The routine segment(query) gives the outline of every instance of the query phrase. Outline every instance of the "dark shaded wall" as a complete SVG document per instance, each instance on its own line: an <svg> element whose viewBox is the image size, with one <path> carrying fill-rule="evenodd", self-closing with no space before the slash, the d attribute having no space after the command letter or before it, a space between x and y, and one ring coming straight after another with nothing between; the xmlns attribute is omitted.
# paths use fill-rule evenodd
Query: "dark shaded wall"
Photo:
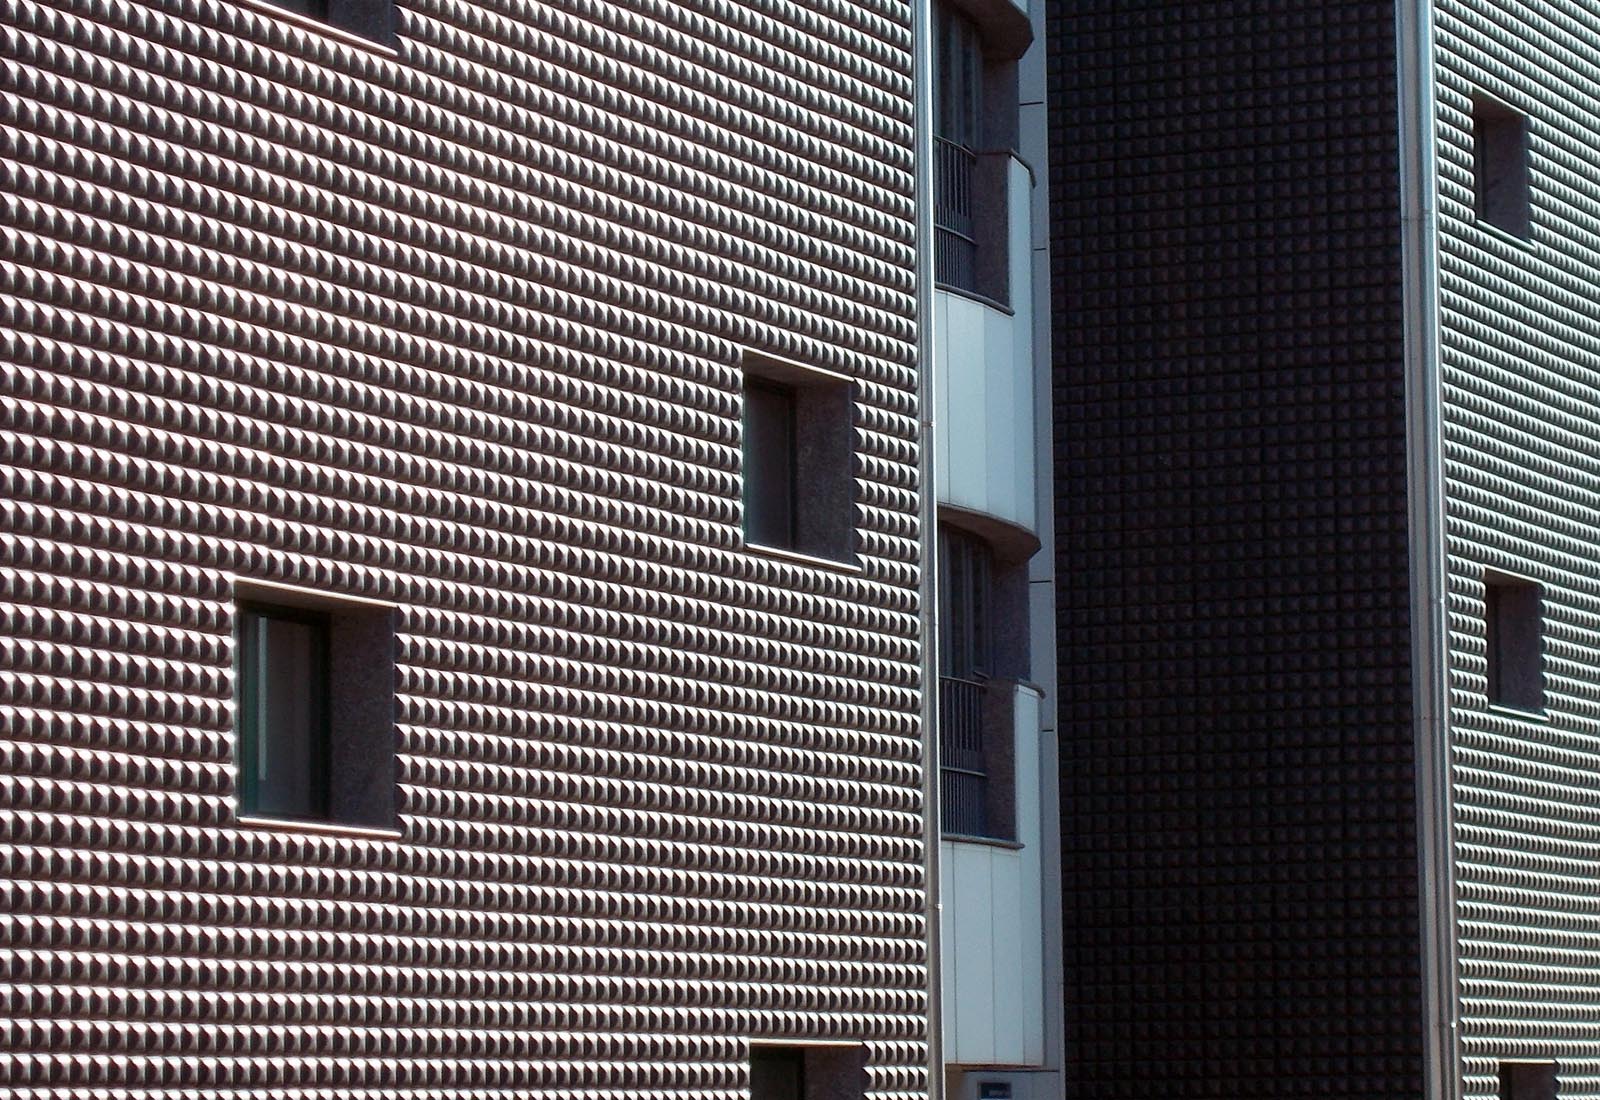
<svg viewBox="0 0 1600 1100"><path fill-rule="evenodd" d="M1411 728L1394 13L1390 4L1267 1L1199 5L1092 0L1054 6L1051 22L1051 164L1067 1028L1068 1097L1417 1097L1422 1087L1417 885Z"/></svg>

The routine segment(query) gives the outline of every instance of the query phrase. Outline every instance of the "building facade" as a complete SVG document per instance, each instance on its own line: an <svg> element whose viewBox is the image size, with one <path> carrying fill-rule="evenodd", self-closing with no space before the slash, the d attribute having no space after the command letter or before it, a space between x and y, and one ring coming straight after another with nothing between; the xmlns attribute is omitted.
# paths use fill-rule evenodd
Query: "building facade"
<svg viewBox="0 0 1600 1100"><path fill-rule="evenodd" d="M938 506L937 646L939 667L941 1028L946 1095L955 1100L1048 1100L1060 1096L1060 904L1055 733L1053 557L1051 553L1047 194L1044 112L1044 6L1039 0L939 1L931 6L933 248L934 483Z"/></svg>
<svg viewBox="0 0 1600 1100"><path fill-rule="evenodd" d="M7 959L0 1092L19 1097L688 1097L921 1097L928 1091L919 401L911 6L898 0L510 3L499 0L340 0L282 5L204 0L7 0L0 25L3 132L3 691L0 948Z"/></svg>
<svg viewBox="0 0 1600 1100"><path fill-rule="evenodd" d="M1600 205L1600 8L1593 4L1437 0L1427 3L1063 4L1050 25L1058 525L1068 1096L1416 1096L1531 1100L1599 1096L1600 760L1593 701L1600 696L1600 518L1593 499L1600 431L1596 238Z"/></svg>

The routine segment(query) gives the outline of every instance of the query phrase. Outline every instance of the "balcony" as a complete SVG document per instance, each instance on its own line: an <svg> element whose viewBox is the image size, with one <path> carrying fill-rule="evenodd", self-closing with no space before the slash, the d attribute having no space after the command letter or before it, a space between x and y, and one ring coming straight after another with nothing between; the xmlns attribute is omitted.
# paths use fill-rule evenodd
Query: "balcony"
<svg viewBox="0 0 1600 1100"><path fill-rule="evenodd" d="M1004 779L994 770L974 781L968 768L945 774L945 791L953 774L956 784L983 791L976 802L968 800L960 811L944 805L946 835L941 845L941 931L944 959L944 1034L948 1061L965 1066L1025 1067L1042 1065L1045 1057L1044 866L1042 782L1053 773L1053 741L1048 750L1040 726L1040 693L1028 685L997 679L980 684L977 692L964 682L941 681L941 706L948 692L956 699L955 720L966 722L979 699L990 720L987 759L995 760L997 744L1012 764ZM984 829L962 836L951 829L978 825L976 817L954 818L988 804L987 832L994 833L997 815L1008 827L1009 837L984 836ZM941 741L961 741L967 734L941 722Z"/></svg>
<svg viewBox="0 0 1600 1100"><path fill-rule="evenodd" d="M935 137L935 226L936 230L935 275L939 283L971 292L976 292L977 245L973 235L973 180L977 165L978 156L964 146L944 138Z"/></svg>
<svg viewBox="0 0 1600 1100"><path fill-rule="evenodd" d="M1012 155L1005 152L979 153L958 142L938 136L934 137L935 277L937 284L1005 307L1010 293L1008 198L1008 173Z"/></svg>
<svg viewBox="0 0 1600 1100"><path fill-rule="evenodd" d="M1038 466L1035 410L1040 382L1034 366L1035 319L1032 307L1034 279L1048 276L1042 261L1032 250L1031 179L1027 165L1006 153L993 157L993 167L1006 173L986 183L988 159L979 155L972 202L1010 209L1010 222L987 236L990 256L1008 257L1009 270L1003 279L983 283L985 232L977 232L978 290L962 289L945 281L957 272L935 270L940 288L934 302L937 417L948 429L936 435L940 501L974 513L996 517L1030 531L1037 529L1035 474ZM982 287L1009 286L1010 306L1004 306ZM952 250L961 242L947 234L945 247ZM975 209L975 224L980 228L988 224Z"/></svg>
<svg viewBox="0 0 1600 1100"><path fill-rule="evenodd" d="M947 676L941 678L939 690L939 720L941 780L941 824L944 834L977 837L992 837L988 793L990 764L987 758L984 732L987 688L986 682Z"/></svg>

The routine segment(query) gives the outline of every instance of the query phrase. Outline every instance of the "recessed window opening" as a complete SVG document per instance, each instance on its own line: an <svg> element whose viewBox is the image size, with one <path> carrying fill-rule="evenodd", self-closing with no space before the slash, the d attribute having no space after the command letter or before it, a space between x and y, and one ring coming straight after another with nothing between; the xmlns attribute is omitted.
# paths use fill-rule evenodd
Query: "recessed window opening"
<svg viewBox="0 0 1600 1100"><path fill-rule="evenodd" d="M854 387L847 377L753 355L746 363L743 391L742 444L742 483L743 531L747 544L843 562L853 562L856 554L854 443Z"/></svg>
<svg viewBox="0 0 1600 1100"><path fill-rule="evenodd" d="M982 539L951 527L941 527L939 566L943 608L939 656L942 674L969 680L985 680L991 674L991 581L994 570L992 552Z"/></svg>
<svg viewBox="0 0 1600 1100"><path fill-rule="evenodd" d="M866 1092L865 1052L858 1044L845 1045L752 1045L750 1052L750 1100L859 1100Z"/></svg>
<svg viewBox="0 0 1600 1100"><path fill-rule="evenodd" d="M939 700L941 811L943 832L950 835L988 836L996 830L991 809L990 754L999 738L1010 731L990 730L992 702L990 690L990 623L992 559L988 546L980 539L956 528L939 528L939 660L941 674Z"/></svg>
<svg viewBox="0 0 1600 1100"><path fill-rule="evenodd" d="M275 6L318 21L392 48L396 38L396 14L394 0L268 0Z"/></svg>
<svg viewBox="0 0 1600 1100"><path fill-rule="evenodd" d="M1494 705L1530 712L1542 712L1544 708L1543 647L1543 612L1541 587L1534 582L1502 574L1488 573L1485 577L1486 672L1488 701Z"/></svg>
<svg viewBox="0 0 1600 1100"><path fill-rule="evenodd" d="M1478 217L1499 229L1524 239L1530 235L1528 120L1525 116L1505 105L1480 94L1472 100L1472 117L1476 213Z"/></svg>
<svg viewBox="0 0 1600 1100"><path fill-rule="evenodd" d="M1557 1093L1556 1064L1552 1061L1502 1061L1499 1066L1499 1100L1555 1100Z"/></svg>
<svg viewBox="0 0 1600 1100"><path fill-rule="evenodd" d="M264 600L253 591L236 606L236 757L239 810L246 817L388 829L395 825L395 786L393 609L376 605L345 602L313 594L268 591L263 585Z"/></svg>

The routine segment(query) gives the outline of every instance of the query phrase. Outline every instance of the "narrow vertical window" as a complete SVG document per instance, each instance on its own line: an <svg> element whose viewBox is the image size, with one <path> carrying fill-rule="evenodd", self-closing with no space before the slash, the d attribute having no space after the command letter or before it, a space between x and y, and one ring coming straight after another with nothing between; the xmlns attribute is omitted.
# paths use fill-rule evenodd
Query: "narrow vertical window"
<svg viewBox="0 0 1600 1100"><path fill-rule="evenodd" d="M978 268L979 232L975 220L980 204L976 188L983 113L982 92L984 71L981 40L975 23L946 3L934 4L934 185L936 240L936 279L955 288L976 292L979 288Z"/></svg>
<svg viewBox="0 0 1600 1100"><path fill-rule="evenodd" d="M792 390L764 380L750 378L746 380L743 437L745 531L748 541L791 550L796 546L795 455L796 437L795 402Z"/></svg>
<svg viewBox="0 0 1600 1100"><path fill-rule="evenodd" d="M1476 213L1479 218L1504 231L1524 239L1530 235L1528 124L1526 117L1503 104L1483 96L1475 96L1472 105Z"/></svg>
<svg viewBox="0 0 1600 1100"><path fill-rule="evenodd" d="M1488 700L1491 704L1524 711L1539 712L1544 710L1543 645L1543 608L1541 587L1533 582L1491 572L1485 578L1486 671Z"/></svg>
<svg viewBox="0 0 1600 1100"><path fill-rule="evenodd" d="M940 528L940 547L941 639L940 656L942 674L969 680L982 679L990 673L990 578L994 568L989 548L981 539L950 528Z"/></svg>
<svg viewBox="0 0 1600 1100"><path fill-rule="evenodd" d="M938 136L970 149L976 149L980 144L983 68L982 41L976 24L969 18L942 1L934 6L935 47L933 59L935 83L935 131Z"/></svg>
<svg viewBox="0 0 1600 1100"><path fill-rule="evenodd" d="M240 736L239 740L241 807L247 813L295 819L323 820L328 817L328 617L309 611L246 605L239 617Z"/></svg>
<svg viewBox="0 0 1600 1100"><path fill-rule="evenodd" d="M996 727L990 681L994 671L991 579L995 570L990 548L981 538L952 527L939 528L939 737L942 828L946 835L992 837L1011 831L994 804L1011 805L1009 794L993 790L994 770L1008 771L1011 729Z"/></svg>

